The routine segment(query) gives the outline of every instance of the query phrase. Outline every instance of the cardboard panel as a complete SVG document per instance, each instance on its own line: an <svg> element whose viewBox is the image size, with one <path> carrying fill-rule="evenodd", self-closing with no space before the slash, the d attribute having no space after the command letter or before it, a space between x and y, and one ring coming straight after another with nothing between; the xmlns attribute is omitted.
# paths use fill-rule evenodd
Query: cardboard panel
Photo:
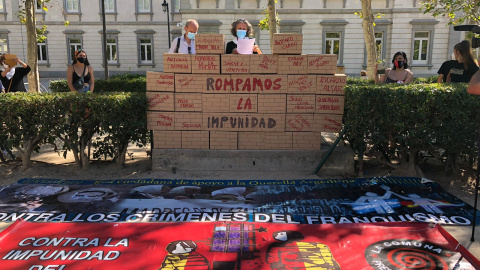
<svg viewBox="0 0 480 270"><path fill-rule="evenodd" d="M279 59L278 74L307 74L307 55L279 55Z"/></svg>
<svg viewBox="0 0 480 270"><path fill-rule="evenodd" d="M182 148L181 131L154 131L154 139L153 137L154 145L154 149L180 149Z"/></svg>
<svg viewBox="0 0 480 270"><path fill-rule="evenodd" d="M314 114L314 132L324 132L339 133L341 132L342 124L342 115L319 114L318 114Z"/></svg>
<svg viewBox="0 0 480 270"><path fill-rule="evenodd" d="M221 55L221 73L224 74L229 74L250 73L250 55L231 54Z"/></svg>
<svg viewBox="0 0 480 270"><path fill-rule="evenodd" d="M286 113L286 94L270 94L266 95L258 95L258 112L261 113L279 113L283 114Z"/></svg>
<svg viewBox="0 0 480 270"><path fill-rule="evenodd" d="M308 66L307 74L335 74L337 71L337 55L333 54L323 55L309 54L307 58Z"/></svg>
<svg viewBox="0 0 480 270"><path fill-rule="evenodd" d="M230 110L230 94L203 94L202 96L203 112L229 112Z"/></svg>
<svg viewBox="0 0 480 270"><path fill-rule="evenodd" d="M315 111L315 95L293 95L289 94L288 96L287 94L287 113L296 113L294 114L303 113L314 113Z"/></svg>
<svg viewBox="0 0 480 270"><path fill-rule="evenodd" d="M181 134L182 142L182 148L185 149L209 149L209 132L207 131L182 131L182 136Z"/></svg>
<svg viewBox="0 0 480 270"><path fill-rule="evenodd" d="M295 33L275 33L273 37L273 41L274 43L272 53L275 54L302 54L303 39L303 35Z"/></svg>
<svg viewBox="0 0 480 270"><path fill-rule="evenodd" d="M220 74L220 55L198 55L198 54L192 56L192 73L197 74Z"/></svg>
<svg viewBox="0 0 480 270"><path fill-rule="evenodd" d="M147 91L146 94L148 105L148 110L155 111L174 111L174 93L170 92L151 92Z"/></svg>
<svg viewBox="0 0 480 270"><path fill-rule="evenodd" d="M175 92L202 93L205 88L206 90L205 82L208 75L190 74L175 74Z"/></svg>
<svg viewBox="0 0 480 270"><path fill-rule="evenodd" d="M186 112L175 112L175 130L204 130L203 123L203 117L202 113Z"/></svg>
<svg viewBox="0 0 480 270"><path fill-rule="evenodd" d="M190 112L202 112L202 94L200 93L176 93L175 96L175 111Z"/></svg>
<svg viewBox="0 0 480 270"><path fill-rule="evenodd" d="M313 131L314 121L314 115L312 114L287 114L286 117L286 131L303 132L311 132Z"/></svg>
<svg viewBox="0 0 480 270"><path fill-rule="evenodd" d="M192 65L191 67L192 62L191 57L193 55L187 54L164 53L163 64L164 72L181 73L191 73L192 71Z"/></svg>
<svg viewBox="0 0 480 270"><path fill-rule="evenodd" d="M344 95L344 89L346 85L346 75L342 74L337 74L339 75L317 75L317 93L320 94L340 95Z"/></svg>
<svg viewBox="0 0 480 270"><path fill-rule="evenodd" d="M224 132L210 131L210 149L232 150L236 150L237 148L238 133L236 132Z"/></svg>
<svg viewBox="0 0 480 270"><path fill-rule="evenodd" d="M146 87L147 91L153 91L170 92L174 92L174 76L176 76L172 73L153 72L147 71L146 79L147 83Z"/></svg>
<svg viewBox="0 0 480 270"><path fill-rule="evenodd" d="M254 54L250 55L250 73L255 74L276 74L278 71L278 55L272 54Z"/></svg>
<svg viewBox="0 0 480 270"><path fill-rule="evenodd" d="M344 113L344 104L345 100L344 96L324 95L316 95L316 113L327 114L340 114L340 115Z"/></svg>
<svg viewBox="0 0 480 270"><path fill-rule="evenodd" d="M231 75L231 81L229 85L232 93L240 94L242 93L251 94L249 93L269 94L273 94L286 93L288 90L288 77L284 75L259 75L254 74L250 75Z"/></svg>
<svg viewBox="0 0 480 270"><path fill-rule="evenodd" d="M222 34L197 34L195 38L195 50L196 54L224 54L225 46L225 36Z"/></svg>
<svg viewBox="0 0 480 270"><path fill-rule="evenodd" d="M288 75L288 93L291 94L312 93L316 93L316 89L317 79L316 75Z"/></svg>
<svg viewBox="0 0 480 270"><path fill-rule="evenodd" d="M175 113L173 112L157 112L149 111L151 112L147 112L147 129L150 130L174 130L174 119Z"/></svg>
<svg viewBox="0 0 480 270"><path fill-rule="evenodd" d="M321 133L315 132L293 132L293 142L292 149L295 150L321 150Z"/></svg>

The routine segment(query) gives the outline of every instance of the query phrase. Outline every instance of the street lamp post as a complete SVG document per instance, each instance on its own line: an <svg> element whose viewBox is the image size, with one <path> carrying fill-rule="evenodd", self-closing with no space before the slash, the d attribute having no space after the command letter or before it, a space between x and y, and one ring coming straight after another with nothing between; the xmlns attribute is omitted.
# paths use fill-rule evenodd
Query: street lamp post
<svg viewBox="0 0 480 270"><path fill-rule="evenodd" d="M169 15L170 15L169 12L169 7L168 3L164 0L162 4L162 8L165 14L166 11L167 15L167 19L168 33L168 43L170 48L171 41L170 32Z"/></svg>
<svg viewBox="0 0 480 270"><path fill-rule="evenodd" d="M104 73L105 79L108 79L109 77L107 54L107 50L106 29L105 10L105 0L102 0L102 5L101 9L102 13L102 21L103 33L102 32L103 41L102 43L103 55Z"/></svg>

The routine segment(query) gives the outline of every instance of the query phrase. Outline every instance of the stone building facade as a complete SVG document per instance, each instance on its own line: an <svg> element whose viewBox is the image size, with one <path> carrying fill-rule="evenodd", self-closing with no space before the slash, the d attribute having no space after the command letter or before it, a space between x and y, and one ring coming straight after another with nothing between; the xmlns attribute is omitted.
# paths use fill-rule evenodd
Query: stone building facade
<svg viewBox="0 0 480 270"><path fill-rule="evenodd" d="M361 10L361 2L356 0L278 0L277 9L281 20L278 30L282 33L300 33L304 35L303 54L338 54L338 71L349 75L358 75L360 71L366 67L366 54L361 19L353 13ZM404 51L408 54L410 67L416 76L426 76L435 75L441 64L450 58L454 45L462 40L464 33L455 31L447 25L447 19L443 17L434 18L420 11L419 0L372 0L374 11L384 15L376 20L375 33L380 57L390 63L392 55L398 51ZM162 0L104 0L106 5L107 51L110 75L127 72L144 73L148 71L163 71L163 53L167 52L169 46L167 22L167 14L162 11ZM39 23L42 19L48 27L47 40L39 46L40 77L60 78L65 76L67 67L71 62L71 55L75 49L82 48L88 53L88 58L99 77L103 77L103 68L101 6L102 0L52 0L47 4L48 12L44 12L39 5L36 14ZM171 35L171 39L181 35L183 28L182 24L188 19L197 19L200 24L199 33L214 33L225 34L226 42L231 40L230 23L239 18L247 18L254 26L256 41L264 53L270 53L269 36L268 31L259 31L258 23L263 17L262 12L267 6L267 0L169 0ZM19 0L0 0L0 51L9 51L26 60L26 30L17 17ZM65 27L65 21L69 21L69 25Z"/></svg>

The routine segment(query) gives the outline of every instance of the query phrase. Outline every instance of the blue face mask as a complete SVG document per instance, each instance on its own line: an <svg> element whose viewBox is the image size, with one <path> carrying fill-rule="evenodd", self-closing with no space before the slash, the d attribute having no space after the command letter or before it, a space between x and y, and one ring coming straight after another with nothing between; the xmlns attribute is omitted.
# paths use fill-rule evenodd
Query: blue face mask
<svg viewBox="0 0 480 270"><path fill-rule="evenodd" d="M188 32L187 36L190 40L194 40L195 38L196 33Z"/></svg>
<svg viewBox="0 0 480 270"><path fill-rule="evenodd" d="M242 39L245 38L245 37L247 33L247 31L245 30L237 30L236 34L237 34L238 39Z"/></svg>

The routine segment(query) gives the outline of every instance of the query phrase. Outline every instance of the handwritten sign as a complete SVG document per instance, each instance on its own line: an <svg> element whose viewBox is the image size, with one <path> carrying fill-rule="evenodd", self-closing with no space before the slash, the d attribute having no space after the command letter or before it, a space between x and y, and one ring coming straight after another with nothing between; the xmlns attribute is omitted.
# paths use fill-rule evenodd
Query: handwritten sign
<svg viewBox="0 0 480 270"><path fill-rule="evenodd" d="M311 132L313 131L314 119L314 115L312 114L287 114L286 117L286 131L305 132Z"/></svg>
<svg viewBox="0 0 480 270"><path fill-rule="evenodd" d="M203 130L203 122L202 115L201 113L185 112L175 112L175 130Z"/></svg>
<svg viewBox="0 0 480 270"><path fill-rule="evenodd" d="M337 55L335 54L321 55L310 54L308 55L307 56L307 63L308 67L307 72L309 74L335 74L337 70Z"/></svg>
<svg viewBox="0 0 480 270"><path fill-rule="evenodd" d="M278 71L278 55L272 54L254 54L250 55L250 73L255 74L253 73L268 74L276 74Z"/></svg>
<svg viewBox="0 0 480 270"><path fill-rule="evenodd" d="M174 112L154 112L150 111L148 112L147 113L147 129L150 130L174 130Z"/></svg>
<svg viewBox="0 0 480 270"><path fill-rule="evenodd" d="M314 113L315 111L315 95L287 95L287 113Z"/></svg>
<svg viewBox="0 0 480 270"><path fill-rule="evenodd" d="M288 93L298 94L301 93L315 93L316 91L317 77L314 75L288 75Z"/></svg>
<svg viewBox="0 0 480 270"><path fill-rule="evenodd" d="M340 95L344 95L344 88L346 85L346 75L317 75L317 93L322 94Z"/></svg>
<svg viewBox="0 0 480 270"><path fill-rule="evenodd" d="M274 41L272 53L277 54L301 54L302 52L303 40L303 35L301 34L289 33L275 33L273 37L273 43Z"/></svg>
<svg viewBox="0 0 480 270"><path fill-rule="evenodd" d="M174 92L174 76L176 76L172 73L152 72L148 71L147 74L146 78L147 84L147 91L155 91L170 92Z"/></svg>
<svg viewBox="0 0 480 270"><path fill-rule="evenodd" d="M174 94L170 92L148 92L148 90L146 94L148 105L148 110L159 111L174 111L174 105L173 98Z"/></svg>
<svg viewBox="0 0 480 270"><path fill-rule="evenodd" d="M202 110L202 94L200 93L178 93L176 94L175 95L175 111L201 112Z"/></svg>
<svg viewBox="0 0 480 270"><path fill-rule="evenodd" d="M221 34L197 34L195 38L195 48L196 54L224 54L225 35Z"/></svg>
<svg viewBox="0 0 480 270"><path fill-rule="evenodd" d="M325 132L338 133L341 131L342 123L342 115L317 114L315 114L314 117L314 132Z"/></svg>
<svg viewBox="0 0 480 270"><path fill-rule="evenodd" d="M279 61L278 74L307 74L307 56L305 55L279 55Z"/></svg>
<svg viewBox="0 0 480 270"><path fill-rule="evenodd" d="M230 54L226 55L222 55L222 74L231 74L246 73L250 73L250 55L241 55Z"/></svg>
<svg viewBox="0 0 480 270"><path fill-rule="evenodd" d="M345 100L344 96L324 95L316 95L316 113L331 114L343 114L344 110L344 104Z"/></svg>
<svg viewBox="0 0 480 270"><path fill-rule="evenodd" d="M219 74L220 72L220 55L195 55L193 56L192 57L192 73L209 74Z"/></svg>
<svg viewBox="0 0 480 270"><path fill-rule="evenodd" d="M185 73L191 73L192 71L192 67L191 65L192 61L191 59L191 55L187 54L183 54L165 53L163 57L163 64L164 72Z"/></svg>

